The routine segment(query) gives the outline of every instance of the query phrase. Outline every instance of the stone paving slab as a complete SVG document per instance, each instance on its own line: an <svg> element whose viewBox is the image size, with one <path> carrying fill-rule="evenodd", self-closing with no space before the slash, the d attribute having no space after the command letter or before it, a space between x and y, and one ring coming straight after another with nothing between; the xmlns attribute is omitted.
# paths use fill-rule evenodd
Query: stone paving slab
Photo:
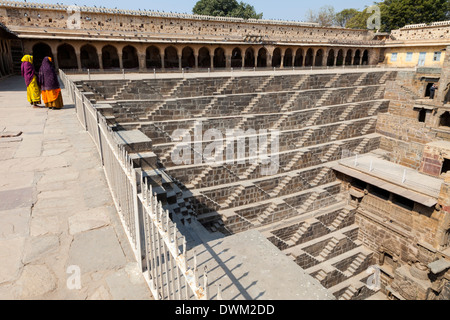
<svg viewBox="0 0 450 320"><path fill-rule="evenodd" d="M138 267L133 253L124 232L108 188L96 147L77 119L74 107L64 91L65 108L61 110L35 109L28 106L25 86L21 77L11 77L1 82L0 93L0 132L23 132L18 139L0 138L0 299L13 300L20 299L121 300L152 299L151 293ZM79 279L81 287L68 286L73 279Z"/></svg>

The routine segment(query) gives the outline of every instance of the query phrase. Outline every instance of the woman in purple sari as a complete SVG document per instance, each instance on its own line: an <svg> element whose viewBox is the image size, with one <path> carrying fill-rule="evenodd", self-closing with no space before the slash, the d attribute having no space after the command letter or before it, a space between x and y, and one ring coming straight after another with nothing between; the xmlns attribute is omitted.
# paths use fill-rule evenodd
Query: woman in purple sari
<svg viewBox="0 0 450 320"><path fill-rule="evenodd" d="M27 98L30 104L37 108L37 105L41 103L40 91L34 69L33 62L33 56L29 55L25 55L22 59L21 72L23 77L24 77L27 88Z"/></svg>
<svg viewBox="0 0 450 320"><path fill-rule="evenodd" d="M50 57L45 57L42 62L39 73L39 84L41 88L43 101L45 104L45 106L51 109L59 109L63 108L63 103L61 91L60 86L56 72L53 65Z"/></svg>

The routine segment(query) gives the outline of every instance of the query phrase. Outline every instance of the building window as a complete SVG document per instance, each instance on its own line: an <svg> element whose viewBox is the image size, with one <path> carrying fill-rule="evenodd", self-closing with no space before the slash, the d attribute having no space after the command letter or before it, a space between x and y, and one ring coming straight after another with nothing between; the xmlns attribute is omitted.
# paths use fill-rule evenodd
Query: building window
<svg viewBox="0 0 450 320"><path fill-rule="evenodd" d="M396 62L397 60L397 58L398 54L396 53L392 53L391 56L391 60L392 62Z"/></svg>
<svg viewBox="0 0 450 320"><path fill-rule="evenodd" d="M433 61L438 62L441 60L441 52L435 52L434 54Z"/></svg>
<svg viewBox="0 0 450 320"><path fill-rule="evenodd" d="M413 53L411 52L407 52L406 57L406 62L411 62L413 58Z"/></svg>

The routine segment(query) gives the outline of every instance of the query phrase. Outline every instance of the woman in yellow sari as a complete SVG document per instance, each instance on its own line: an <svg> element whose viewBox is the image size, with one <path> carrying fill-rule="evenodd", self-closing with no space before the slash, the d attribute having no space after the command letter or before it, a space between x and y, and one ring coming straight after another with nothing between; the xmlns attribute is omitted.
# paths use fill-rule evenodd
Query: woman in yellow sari
<svg viewBox="0 0 450 320"><path fill-rule="evenodd" d="M28 102L36 108L41 103L40 90L34 68L33 63L33 56L29 55L25 55L22 59L22 63L21 68L22 76L24 77L27 88L27 96Z"/></svg>
<svg viewBox="0 0 450 320"><path fill-rule="evenodd" d="M50 57L45 57L42 62L42 64L39 73L39 84L41 88L42 92L42 96L45 106L51 109L59 109L63 108L63 102L62 95L58 78Z"/></svg>

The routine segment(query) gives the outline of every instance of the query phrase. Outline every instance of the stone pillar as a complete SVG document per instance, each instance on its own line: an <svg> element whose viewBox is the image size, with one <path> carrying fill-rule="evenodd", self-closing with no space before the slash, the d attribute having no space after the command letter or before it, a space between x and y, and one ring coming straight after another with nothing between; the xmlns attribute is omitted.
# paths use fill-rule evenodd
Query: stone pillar
<svg viewBox="0 0 450 320"><path fill-rule="evenodd" d="M179 54L178 57L179 70L181 71L182 69L182 55Z"/></svg>
<svg viewBox="0 0 450 320"><path fill-rule="evenodd" d="M284 68L284 62L285 56L283 53L281 56L281 61L280 68Z"/></svg>
<svg viewBox="0 0 450 320"><path fill-rule="evenodd" d="M102 72L104 70L103 61L102 53L100 52L98 55L99 63L99 67Z"/></svg>
<svg viewBox="0 0 450 320"><path fill-rule="evenodd" d="M231 55L227 55L225 56L226 62L226 67L227 69L231 68L231 60L232 56Z"/></svg>
<svg viewBox="0 0 450 320"><path fill-rule="evenodd" d="M242 57L242 68L245 68L245 52L244 55Z"/></svg>
<svg viewBox="0 0 450 320"><path fill-rule="evenodd" d="M78 51L76 51L76 55L77 61L78 71L82 71L81 57L81 53Z"/></svg>
<svg viewBox="0 0 450 320"><path fill-rule="evenodd" d="M337 53L334 57L334 61L333 66L336 66L337 64L337 60L338 56Z"/></svg>
<svg viewBox="0 0 450 320"><path fill-rule="evenodd" d="M147 68L146 67L146 55L144 54L140 54L138 55L139 59L139 71L141 71L145 72Z"/></svg>
<svg viewBox="0 0 450 320"><path fill-rule="evenodd" d="M198 54L196 55L194 55L195 61L195 69L198 69L199 65L199 63Z"/></svg>
<svg viewBox="0 0 450 320"><path fill-rule="evenodd" d="M161 67L164 71L165 67L165 56L163 52L161 55Z"/></svg>
<svg viewBox="0 0 450 320"><path fill-rule="evenodd" d="M294 67L295 67L295 54L293 54L292 57L292 62L291 66Z"/></svg>
<svg viewBox="0 0 450 320"><path fill-rule="evenodd" d="M120 50L120 52L118 52L119 62L119 67L122 71L123 67L123 54Z"/></svg>
<svg viewBox="0 0 450 320"><path fill-rule="evenodd" d="M267 57L267 67L271 68L273 67L272 63L272 59L273 59L272 55L268 54Z"/></svg>
<svg viewBox="0 0 450 320"><path fill-rule="evenodd" d="M211 70L214 70L214 58L215 56L214 55L210 55L210 64Z"/></svg>

